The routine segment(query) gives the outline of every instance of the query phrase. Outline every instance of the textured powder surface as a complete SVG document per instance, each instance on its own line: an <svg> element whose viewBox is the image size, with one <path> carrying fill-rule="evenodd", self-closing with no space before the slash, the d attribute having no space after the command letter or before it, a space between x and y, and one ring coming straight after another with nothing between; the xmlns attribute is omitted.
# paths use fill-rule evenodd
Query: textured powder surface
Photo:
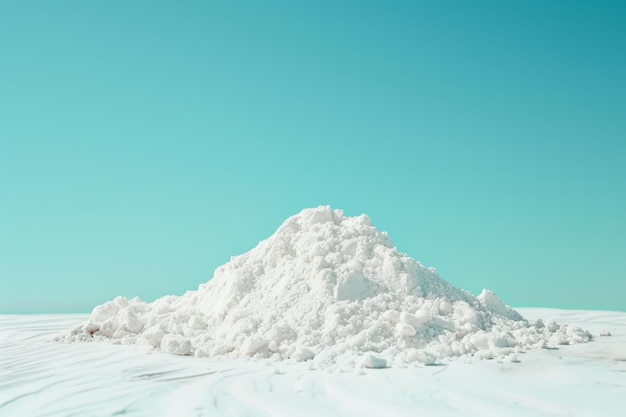
<svg viewBox="0 0 626 417"><path fill-rule="evenodd" d="M105 341L124 344L143 344L172 354L205 357L249 357L271 361L311 361L314 366L329 368L347 363L361 364L366 367L441 363L455 357L486 359L501 357L517 360L515 354L527 349L590 341L591 335L581 329L539 320L532 325L486 289L477 297L446 283L436 272L395 249L386 233L377 231L366 215L346 217L342 211L323 206L306 210L286 220L271 237L217 269L212 279L179 297L167 296L150 303L120 297L94 308L88 322L58 339L66 341Z"/></svg>

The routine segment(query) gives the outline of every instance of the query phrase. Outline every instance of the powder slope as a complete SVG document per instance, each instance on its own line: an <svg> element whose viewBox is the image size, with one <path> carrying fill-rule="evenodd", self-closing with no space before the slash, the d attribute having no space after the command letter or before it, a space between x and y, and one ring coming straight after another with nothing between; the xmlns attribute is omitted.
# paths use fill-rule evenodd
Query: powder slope
<svg viewBox="0 0 626 417"><path fill-rule="evenodd" d="M87 323L61 338L66 341L110 341L123 344L144 344L173 354L218 357L252 357L271 360L311 360L320 367L331 367L340 363L357 361L366 367L383 367L390 363L433 363L457 356L484 358L511 355L524 349L538 348L548 344L564 344L588 341L591 334L580 329L540 321L531 325L488 290L476 297L444 281L436 272L395 249L386 233L377 231L366 215L347 217L340 211L324 206L306 210L286 220L271 237L217 269L212 279L180 297L167 296L150 303L119 297L94 309Z"/></svg>

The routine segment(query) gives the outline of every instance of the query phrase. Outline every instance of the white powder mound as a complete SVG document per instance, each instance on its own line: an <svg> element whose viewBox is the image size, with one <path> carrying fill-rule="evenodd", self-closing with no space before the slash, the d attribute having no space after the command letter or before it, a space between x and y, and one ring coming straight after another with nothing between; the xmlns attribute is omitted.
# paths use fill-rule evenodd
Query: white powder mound
<svg viewBox="0 0 626 417"><path fill-rule="evenodd" d="M214 277L195 291L189 291L182 296L167 296L150 303L120 297L94 308L88 322L59 339L67 341L107 341L124 344L143 344L172 354L205 357L250 357L272 361L309 361L321 368L335 367L345 363L372 368L410 364L435 364L457 357L488 359L513 355L527 349L590 341L591 335L583 330L540 320L531 325L488 290L476 297L447 283L436 272L395 249L386 233L377 231L366 215L346 218L341 211L325 206L306 210L286 220L273 235L245 254L235 257L215 271Z"/></svg>

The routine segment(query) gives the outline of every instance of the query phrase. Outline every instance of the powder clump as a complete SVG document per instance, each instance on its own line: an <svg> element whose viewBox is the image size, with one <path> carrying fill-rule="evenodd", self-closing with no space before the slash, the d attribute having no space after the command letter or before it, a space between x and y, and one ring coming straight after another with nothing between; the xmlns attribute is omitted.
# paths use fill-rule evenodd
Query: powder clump
<svg viewBox="0 0 626 417"><path fill-rule="evenodd" d="M484 359L514 355L525 349L590 341L591 335L581 329L539 321L532 326L490 291L485 290L477 297L453 286L441 278L434 269L425 267L405 254L398 252L385 232L378 232L366 215L347 217L341 211L323 206L305 210L287 219L273 235L248 252L217 268L212 279L181 296L165 296L151 303L119 297L95 308L85 324L59 339L67 341L105 341L124 344L141 344L173 354L203 357L248 357L273 361L312 361L320 368L334 367L341 363L352 363L374 368L395 364L433 364L457 357Z"/></svg>

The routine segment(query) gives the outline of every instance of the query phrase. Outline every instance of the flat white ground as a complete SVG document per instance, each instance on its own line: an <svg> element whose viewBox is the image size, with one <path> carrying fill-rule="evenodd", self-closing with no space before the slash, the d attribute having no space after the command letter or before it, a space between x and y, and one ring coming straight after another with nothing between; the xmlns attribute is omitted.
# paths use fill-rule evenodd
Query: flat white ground
<svg viewBox="0 0 626 417"><path fill-rule="evenodd" d="M501 363L496 360L471 363L455 362L448 365L400 369L328 371L307 369L307 364L264 364L252 361L220 361L172 356L134 346L120 346L96 343L64 344L47 342L52 336L78 325L87 315L0 315L0 417L103 416L123 415L128 416L377 416L590 416L597 417L626 416L626 313L545 309L518 309L529 321L541 317L590 330L596 337L592 343L534 351L519 355L520 363ZM609 331L613 336L600 338L600 331Z"/></svg>

